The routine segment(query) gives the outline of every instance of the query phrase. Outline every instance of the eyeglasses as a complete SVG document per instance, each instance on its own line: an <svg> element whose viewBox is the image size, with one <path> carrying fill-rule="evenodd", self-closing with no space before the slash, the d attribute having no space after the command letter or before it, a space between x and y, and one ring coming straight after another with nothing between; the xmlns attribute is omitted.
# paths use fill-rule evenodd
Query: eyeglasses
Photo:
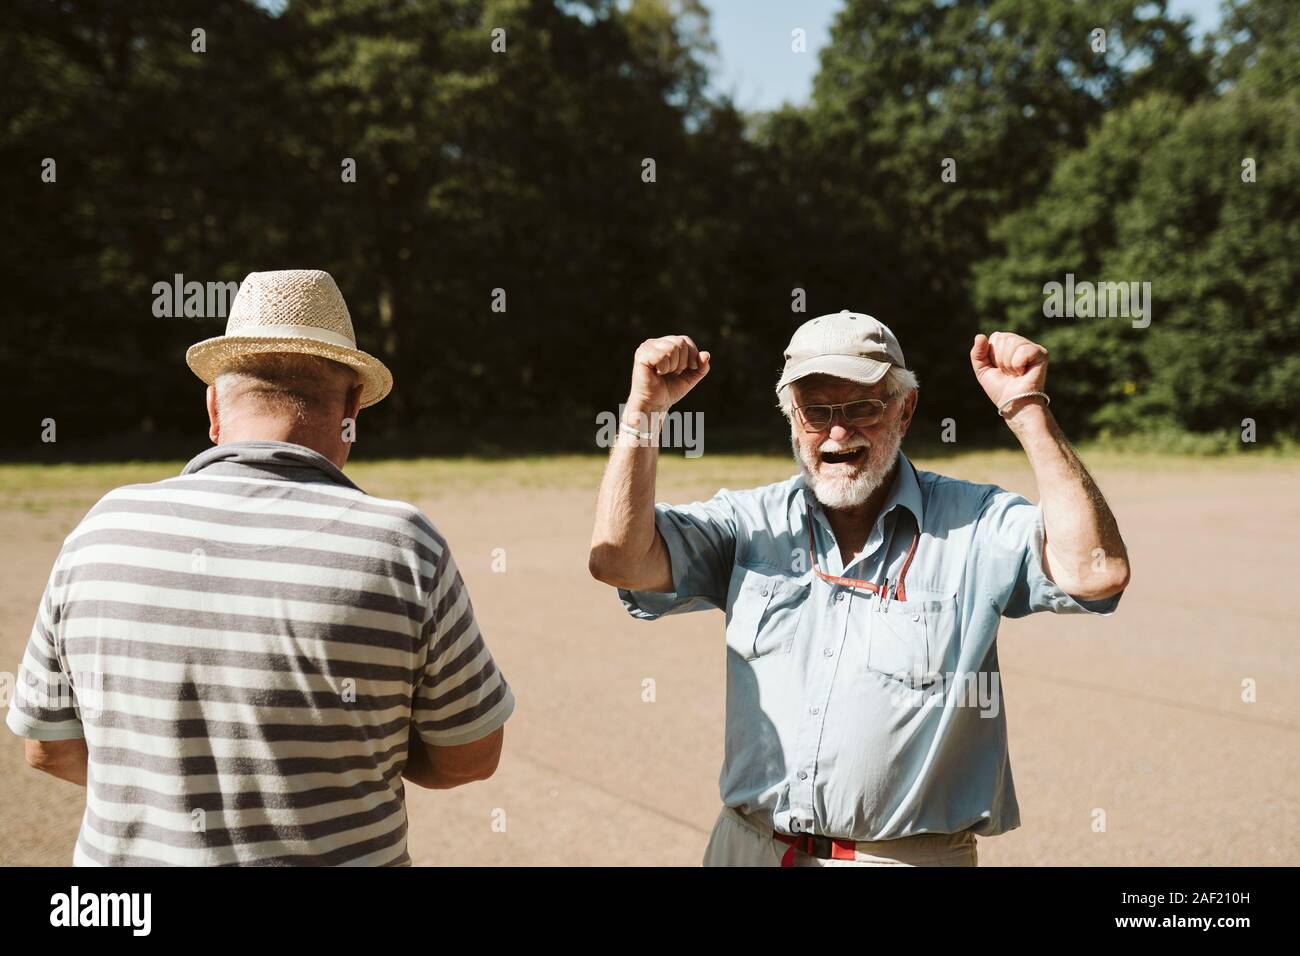
<svg viewBox="0 0 1300 956"><path fill-rule="evenodd" d="M812 404L795 407L806 432L825 431L831 427L836 409L840 410L844 420L853 426L866 427L875 425L882 419L888 403L878 399L866 399L846 403L834 404Z"/></svg>

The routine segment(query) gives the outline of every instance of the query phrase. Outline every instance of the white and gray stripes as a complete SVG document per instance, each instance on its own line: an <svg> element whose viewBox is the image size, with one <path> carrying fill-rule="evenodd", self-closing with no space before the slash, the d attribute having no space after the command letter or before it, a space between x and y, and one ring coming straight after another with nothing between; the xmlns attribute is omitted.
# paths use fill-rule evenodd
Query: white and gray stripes
<svg viewBox="0 0 1300 956"><path fill-rule="evenodd" d="M98 503L64 543L37 614L7 724L20 736L50 740L85 736L89 753L87 805L73 861L82 865L406 864L406 817L401 779L412 721L427 744L450 747L479 739L505 723L515 701L480 634L465 586L446 543L417 508L367 496L318 453L277 441L219 445L195 459L178 478L113 490Z"/></svg>

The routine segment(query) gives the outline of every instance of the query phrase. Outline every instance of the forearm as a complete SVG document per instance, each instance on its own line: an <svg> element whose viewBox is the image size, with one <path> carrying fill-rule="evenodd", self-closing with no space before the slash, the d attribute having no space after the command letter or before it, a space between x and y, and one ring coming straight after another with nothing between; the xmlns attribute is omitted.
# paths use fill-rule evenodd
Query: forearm
<svg viewBox="0 0 1300 956"><path fill-rule="evenodd" d="M408 782L425 789L449 789L487 779L495 771L500 752L499 744L482 759L469 762L459 761L449 766L436 765L430 758L429 752L413 721L408 732L408 747L407 760L401 775Z"/></svg>
<svg viewBox="0 0 1300 956"><path fill-rule="evenodd" d="M621 431L615 441L598 494L589 561L589 568L593 576L606 583L635 589L669 591L672 587L670 564L664 544L655 527L655 487L659 453L657 439L643 441ZM629 406L624 413L624 421L644 431L650 419L649 413L639 425L640 410Z"/></svg>
<svg viewBox="0 0 1300 956"><path fill-rule="evenodd" d="M1126 588L1129 578L1127 552L1116 521L1102 493L1066 439L1049 409L1039 403L1029 403L1012 411L1007 422L1023 447L1037 481L1045 531L1044 570L1060 588L1076 598L1094 600L1108 597Z"/></svg>
<svg viewBox="0 0 1300 956"><path fill-rule="evenodd" d="M408 731L408 746L407 759L401 775L406 780L413 784L425 788L434 788L438 777L429 759L422 740L419 735L413 722Z"/></svg>
<svg viewBox="0 0 1300 956"><path fill-rule="evenodd" d="M58 752L52 752L49 746L39 741L27 741L25 751L26 760L32 768L85 788L88 778L88 750L84 740L58 741Z"/></svg>
<svg viewBox="0 0 1300 956"><path fill-rule="evenodd" d="M78 764L70 763L61 765L36 768L53 776L81 787L87 787L88 775L87 766L85 762Z"/></svg>
<svg viewBox="0 0 1300 956"><path fill-rule="evenodd" d="M426 764L422 766L413 767L409 764L402 774L403 779L416 786L426 789L450 789L485 779L480 775L468 775L461 778L453 777L446 773L436 771Z"/></svg>

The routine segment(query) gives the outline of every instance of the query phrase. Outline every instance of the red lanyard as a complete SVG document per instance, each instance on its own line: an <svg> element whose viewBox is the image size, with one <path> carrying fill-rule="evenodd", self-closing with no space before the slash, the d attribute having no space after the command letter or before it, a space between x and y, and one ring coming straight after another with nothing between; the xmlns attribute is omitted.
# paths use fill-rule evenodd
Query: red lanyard
<svg viewBox="0 0 1300 956"><path fill-rule="evenodd" d="M879 585L874 582L831 575L819 569L816 562L816 553L811 516L808 524L809 544L809 552L812 563L812 570L819 578L832 584L863 589L873 594L878 594L885 603L889 600L888 592L890 584L887 575ZM919 536L919 530L914 536L899 575L893 586L893 599L906 601L905 577L916 552ZM888 567L888 554L886 550L884 566Z"/></svg>

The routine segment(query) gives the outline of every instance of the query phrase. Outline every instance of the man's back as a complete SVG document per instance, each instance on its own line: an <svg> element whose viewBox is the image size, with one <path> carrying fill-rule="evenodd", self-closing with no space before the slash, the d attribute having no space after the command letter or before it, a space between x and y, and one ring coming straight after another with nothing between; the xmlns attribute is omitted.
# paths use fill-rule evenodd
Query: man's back
<svg viewBox="0 0 1300 956"><path fill-rule="evenodd" d="M98 503L64 544L38 615L9 722L23 736L49 740L85 736L89 755L87 807L73 860L79 864L409 864L402 780L412 719L430 746L455 746L481 739L505 723L515 701L479 634L466 590L444 541L417 508L364 495L324 457L298 445L258 441L220 445L195 458L180 477L114 490Z"/></svg>

